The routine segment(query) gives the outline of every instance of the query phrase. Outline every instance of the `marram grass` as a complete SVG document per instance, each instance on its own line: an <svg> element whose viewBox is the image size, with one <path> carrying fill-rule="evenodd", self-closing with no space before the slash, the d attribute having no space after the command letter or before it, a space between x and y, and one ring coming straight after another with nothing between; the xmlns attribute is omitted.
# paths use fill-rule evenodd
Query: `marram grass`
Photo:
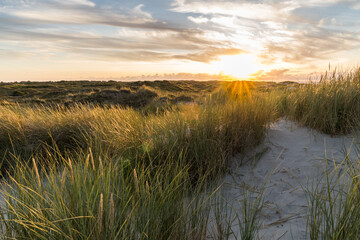
<svg viewBox="0 0 360 240"><path fill-rule="evenodd" d="M133 109L92 107L85 105L79 105L69 109L39 107L35 108L15 106L11 107L0 107L0 153L4 160L2 168L4 172L12 163L13 155L20 156L25 160L37 155L46 155L49 150L49 146L56 146L61 152L82 151L91 147L96 156L98 149L104 149L110 157L123 157L133 168L138 161L156 166L162 164L162 160L172 155L177 156L182 152L185 165L191 165L190 173L196 178L202 172L212 172L213 177L217 175L217 171L223 171L232 155L258 144L262 139L267 124L273 119L274 109L260 94L234 102L226 93L219 93L206 100L201 105L195 104L179 106L159 114L145 115Z"/></svg>
<svg viewBox="0 0 360 240"><path fill-rule="evenodd" d="M359 125L359 70L346 74L325 74L320 83L305 85L294 89L259 92L244 83L233 83L199 103L183 104L152 113L125 108L78 105L68 108L0 106L0 151L2 160L1 171L4 175L1 209L1 236L6 239L206 239L208 235L209 218L215 201L216 226L214 235L219 239L227 239L234 235L230 227L234 214L222 214L222 206L217 197L217 188L209 192L211 180L221 177L228 167L231 157L238 152L243 153L261 142L267 125L279 117L288 117L316 129L332 134L347 133ZM337 224L360 216L356 211L359 201L357 197L357 171L354 171L352 186L345 189L345 210L352 213L351 218L345 218L336 211L327 208L333 199L314 191L310 198L312 205L309 217L311 239L341 239L343 232L340 226L344 226L356 236L355 225ZM242 236L248 239L256 239L259 226L258 217L261 206L258 202L250 203L244 201L245 221L238 216Z"/></svg>
<svg viewBox="0 0 360 240"><path fill-rule="evenodd" d="M307 126L329 134L343 134L350 133L358 125L360 117L360 68L347 72L337 72L336 69L332 72L327 72L322 75L319 82L305 84L298 88L289 90L284 95L280 102L282 106L283 115L287 116L291 119L298 121Z"/></svg>
<svg viewBox="0 0 360 240"><path fill-rule="evenodd" d="M323 183L313 184L308 190L309 207L308 220L308 225L309 239L314 240L322 239L337 240L344 239L355 240L360 238L360 196L359 187L360 181L359 177L360 163L360 159L352 158L347 155L341 163L330 162L326 161L326 170L324 176Z"/></svg>
<svg viewBox="0 0 360 240"><path fill-rule="evenodd" d="M26 166L19 162L13 175L3 182L3 202L1 208L1 236L5 238L22 239L170 239L205 239L206 219L202 217L208 205L205 198L200 198L195 194L186 199L190 194L191 185L188 170L180 167L177 163L182 161L181 156L177 159L166 159L161 167L152 172L149 167L139 165L131 171L126 172L122 160L99 158L97 162L92 157L92 153L62 159L64 163L61 169L54 166L47 170L40 167ZM197 224L190 224L193 220ZM33 165L36 166L36 158Z"/></svg>
<svg viewBox="0 0 360 240"><path fill-rule="evenodd" d="M199 105L195 104L179 106L171 110L156 114L145 115L132 109L91 107L84 105L79 105L69 109L59 108L25 108L17 106L1 108L0 128L2 136L4 162L2 169L5 174L3 185L3 203L1 207L2 231L1 235L5 238L26 239L206 239L208 235L209 216L216 189L208 192L210 180L221 176L227 168L231 156L238 152L242 152L261 141L266 126L273 117L272 106L264 100L262 94L236 100L229 98L228 93L219 92ZM223 240L231 236L217 233ZM220 217L218 223L231 221Z"/></svg>

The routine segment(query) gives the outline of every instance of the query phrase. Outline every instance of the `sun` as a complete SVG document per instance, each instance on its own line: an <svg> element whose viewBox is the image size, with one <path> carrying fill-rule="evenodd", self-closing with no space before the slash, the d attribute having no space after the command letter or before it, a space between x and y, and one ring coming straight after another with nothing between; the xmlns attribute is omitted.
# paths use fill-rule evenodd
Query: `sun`
<svg viewBox="0 0 360 240"><path fill-rule="evenodd" d="M251 54L242 54L238 55L229 55L218 57L221 58L217 61L212 62L212 66L214 67L216 71L223 73L225 75L229 75L233 77L241 80L245 80L249 78L251 74L256 72L262 69L262 67L257 60L256 56L255 56Z"/></svg>

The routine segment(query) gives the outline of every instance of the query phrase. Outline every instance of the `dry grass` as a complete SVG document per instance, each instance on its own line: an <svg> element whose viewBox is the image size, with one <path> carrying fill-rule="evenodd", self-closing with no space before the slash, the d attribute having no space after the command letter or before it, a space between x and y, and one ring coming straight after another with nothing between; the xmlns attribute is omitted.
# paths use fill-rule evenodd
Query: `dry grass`
<svg viewBox="0 0 360 240"><path fill-rule="evenodd" d="M336 69L332 72L327 72L322 75L320 82L314 83L306 84L299 88L293 89L286 92L282 100L283 114L307 126L329 134L346 134L353 130L358 124L360 117L360 69L356 69L352 71L344 72L337 72Z"/></svg>
<svg viewBox="0 0 360 240"><path fill-rule="evenodd" d="M1 207L2 231L3 238L30 239L206 239L211 203L215 201L218 205L217 223L219 240L229 238L229 215L221 213L221 206L215 196L215 191L207 192L211 180L221 177L227 169L232 156L236 153L243 153L261 142L267 125L279 117L286 116L313 128L332 134L346 133L358 126L360 114L360 74L357 70L346 74L324 74L320 83L306 85L292 89L278 89L257 91L251 83L237 82L226 84L224 88L197 103L180 104L157 111L146 111L117 107L103 107L78 104L71 107L28 107L13 105L0 107L0 152L3 159L2 172L6 174L3 193L4 203ZM245 202L244 209L248 220L242 228L242 235L250 239L257 235L259 208L261 204ZM331 210L327 211L328 201L315 191L313 197L312 220L330 222L341 222L326 217ZM319 235L319 227L310 229L314 236L335 236L337 228L326 228L329 235ZM358 198L350 198L351 204L345 206L358 207ZM348 191L353 197L358 185L356 181ZM339 219L338 215L334 215L334 219Z"/></svg>

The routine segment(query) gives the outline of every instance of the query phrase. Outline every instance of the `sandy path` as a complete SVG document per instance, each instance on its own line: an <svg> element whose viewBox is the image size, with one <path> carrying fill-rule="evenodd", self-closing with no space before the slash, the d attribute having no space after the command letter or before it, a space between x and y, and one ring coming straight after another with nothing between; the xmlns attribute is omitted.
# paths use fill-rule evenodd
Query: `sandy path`
<svg viewBox="0 0 360 240"><path fill-rule="evenodd" d="M261 214L260 221L262 225L260 232L261 239L306 239L306 215L308 207L307 198L304 189L316 181L322 178L325 167L325 149L328 158L340 161L344 159L344 153L347 152L354 142L354 138L348 136L338 137L332 137L304 127L299 127L296 123L284 120L280 120L271 126L267 131L264 143L253 151L252 156L258 155L256 162L250 161L240 166L241 161L240 157L236 157L233 161L233 165L229 174L225 176L223 180L224 186L222 190L224 197L240 215L239 204L241 197L241 188L259 189L267 182L265 188L265 203ZM236 221L232 227L235 232L239 232Z"/></svg>

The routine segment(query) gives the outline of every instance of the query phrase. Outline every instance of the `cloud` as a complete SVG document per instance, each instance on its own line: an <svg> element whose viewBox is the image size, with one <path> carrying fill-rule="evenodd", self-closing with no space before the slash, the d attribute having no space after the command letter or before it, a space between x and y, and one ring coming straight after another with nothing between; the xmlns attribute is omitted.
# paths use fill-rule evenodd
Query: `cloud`
<svg viewBox="0 0 360 240"><path fill-rule="evenodd" d="M9 60L17 60L26 59L26 58L35 56L35 54L30 52L23 52L11 50L4 49L0 49L0 59ZM11 56L11 58L8 57Z"/></svg>
<svg viewBox="0 0 360 240"><path fill-rule="evenodd" d="M259 71L251 75L250 79L256 80L267 81L272 81L287 80L289 79L289 75L287 73L291 70L289 69L273 69L273 70L266 72L262 70Z"/></svg>
<svg viewBox="0 0 360 240"><path fill-rule="evenodd" d="M120 78L116 78L116 80L123 81L131 81L160 80L195 80L199 81L218 80L223 80L224 76L220 74L216 74L198 73L197 74L191 73L181 73L158 74L148 75L127 76L125 76Z"/></svg>
<svg viewBox="0 0 360 240"><path fill-rule="evenodd" d="M15 18L19 23L21 19L26 22L29 21L33 23L44 24L71 24L75 25L96 24L115 26L136 27L154 27L159 26L167 27L152 18L151 14L142 10L143 4L138 5L133 8L112 9L103 7L95 7L95 4L86 0L73 0L69 1L51 0L45 0L43 1L30 1L31 4L25 5L20 4L7 6L0 8L0 13L4 14L9 18Z"/></svg>
<svg viewBox="0 0 360 240"><path fill-rule="evenodd" d="M101 49L103 50L93 49L90 50L86 49L71 49L71 54L78 54L93 60L108 61L110 60L115 61L128 61L147 62L151 61L152 62L162 61L171 59L171 55L167 53L155 51L147 51L143 50L143 51L139 50L135 51L123 50L107 50Z"/></svg>
<svg viewBox="0 0 360 240"><path fill-rule="evenodd" d="M208 62L218 59L218 56L241 53L239 49L234 48L231 42L222 37L219 42L219 34L213 31L196 28L190 28L171 23L156 20L150 13L144 10L144 4L137 5L131 8L111 8L97 5L89 0L71 0L67 1L53 0L46 0L40 1L32 0L16 1L0 8L0 21L1 41L17 46L21 46L21 51L33 51L38 48L45 49L56 54L74 55L84 58L88 56L90 59L102 61L162 61L174 59L187 61ZM107 31L113 31L113 34L105 34L92 28L97 25L106 26ZM83 28L79 32L78 27Z"/></svg>
<svg viewBox="0 0 360 240"><path fill-rule="evenodd" d="M166 61L175 59L179 60L208 63L223 55L239 54L245 51L233 47L230 41L222 38L221 42L215 36L220 36L216 32L193 28L178 27L171 24L157 21L150 13L143 11L145 5L141 4L129 9L118 9L102 8L86 0L73 0L65 2L45 0L47 1L28 1L29 5L11 5L0 9L0 12L6 13L1 18L0 28L1 34L1 41L11 44L16 50L16 46L22 46L18 53L22 51L29 51L33 52L37 49L46 49L51 53L61 55L66 58L99 60L100 61L134 61L147 62ZM101 24L109 26L111 31L116 30L117 34L105 34L84 28L80 31L75 28L64 27L63 23L72 26ZM16 56L15 53L9 56Z"/></svg>
<svg viewBox="0 0 360 240"><path fill-rule="evenodd" d="M340 11L345 8L354 10L358 4L356 0L281 0L277 1L269 0L175 0L169 9L154 9L150 3L138 4L128 1L124 4L105 6L103 1L77 0L0 0L0 28L1 36L0 43L10 44L13 50L8 58L27 57L20 52L49 52L67 59L90 59L94 61L148 62L177 60L179 63L191 61L205 63L218 60L220 56L246 53L257 56L264 65L273 65L287 63L300 65L321 59L329 59L335 54L353 49L359 46L359 32L355 18L344 18Z"/></svg>
<svg viewBox="0 0 360 240"><path fill-rule="evenodd" d="M156 31L151 32L133 31L131 35L123 36L105 36L92 33L72 31L49 31L14 29L4 27L0 27L2 34L2 41L24 42L24 45L34 42L51 43L52 45L56 44L60 47L69 47L104 49L102 48L113 49L181 49L186 50L199 49L199 45L207 44L211 46L212 42L207 42L203 39L192 36L190 32L177 33L169 32L165 33ZM169 41L170 39L174 41Z"/></svg>
<svg viewBox="0 0 360 240"><path fill-rule="evenodd" d="M195 61L200 62L209 62L217 59L222 55L231 55L243 53L245 51L238 49L219 45L216 41L212 41L205 38L203 33L199 31L185 31L181 32L163 31L155 31L145 32L138 30L133 30L117 37L104 36L85 32L63 32L59 31L49 32L49 31L13 29L0 26L0 30L2 33L2 41L6 41L15 45L21 42L22 47L33 49L40 45L45 48L54 53L78 54L76 56L90 57L94 60L105 61L115 60L130 61L157 61L174 59Z"/></svg>
<svg viewBox="0 0 360 240"><path fill-rule="evenodd" d="M285 62L294 63L302 63L314 60L327 59L332 55L340 52L357 48L360 46L356 33L347 32L343 31L341 32L333 30L329 30L325 29L320 27L313 27L312 31L303 30L295 32L291 38L290 44L287 44L271 42L266 43L265 47L266 51L262 55L264 62L268 62L273 61L278 58Z"/></svg>
<svg viewBox="0 0 360 240"><path fill-rule="evenodd" d="M249 80L264 81L269 81L274 82L285 81L306 82L309 80L309 74L299 73L301 72L295 72L289 69L273 69L269 71L267 71L261 70L255 73L250 76Z"/></svg>
<svg viewBox="0 0 360 240"><path fill-rule="evenodd" d="M295 64L302 64L312 61L329 58L335 54L357 48L360 46L358 36L360 31L351 26L356 26L356 18L343 18L344 12L357 5L356 0L331 0L327 1L317 0L305 0L255 1L242 0L238 1L224 0L174 0L172 11L201 15L197 17L189 17L187 18L200 26L206 24L207 28L216 23L212 30L226 32L236 48L245 49L259 56L263 64L271 65L283 62ZM333 12L337 13L336 17L329 15Z"/></svg>
<svg viewBox="0 0 360 240"><path fill-rule="evenodd" d="M360 3L355 2L352 6L353 9L358 10L360 9Z"/></svg>
<svg viewBox="0 0 360 240"><path fill-rule="evenodd" d="M55 2L60 4L71 5L81 5L86 6L95 7L95 3L91 1L87 0L65 0L67 1L59 0L52 0Z"/></svg>
<svg viewBox="0 0 360 240"><path fill-rule="evenodd" d="M188 19L193 22L198 24L205 23L209 22L209 19L205 17L201 16L200 17L196 17L188 16Z"/></svg>
<svg viewBox="0 0 360 240"><path fill-rule="evenodd" d="M86 56L94 60L106 61L110 60L123 61L138 61L145 62L149 61L153 62L171 60L175 59L189 61L208 63L219 59L219 56L228 55L232 55L237 54L244 53L244 51L239 49L208 49L202 50L196 53L192 53L174 54L170 52L152 50L154 51L144 50L137 50L115 49L101 49L71 48L66 49L62 49L62 50L72 54L76 54Z"/></svg>
<svg viewBox="0 0 360 240"><path fill-rule="evenodd" d="M222 15L226 15L240 17L249 19L262 20L272 18L281 14L286 11L292 10L287 8L279 8L277 3L272 5L259 2L233 1L212 1L196 0L192 1L184 0L176 0L173 5L172 10L176 12L187 13L198 13L207 15L211 14Z"/></svg>
<svg viewBox="0 0 360 240"><path fill-rule="evenodd" d="M235 55L239 54L246 53L246 51L240 49L234 48L210 48L198 53L193 53L182 55L177 55L173 56L174 58L179 59L189 60L193 61L202 62L208 63L212 61L219 60L219 56L228 55Z"/></svg>

